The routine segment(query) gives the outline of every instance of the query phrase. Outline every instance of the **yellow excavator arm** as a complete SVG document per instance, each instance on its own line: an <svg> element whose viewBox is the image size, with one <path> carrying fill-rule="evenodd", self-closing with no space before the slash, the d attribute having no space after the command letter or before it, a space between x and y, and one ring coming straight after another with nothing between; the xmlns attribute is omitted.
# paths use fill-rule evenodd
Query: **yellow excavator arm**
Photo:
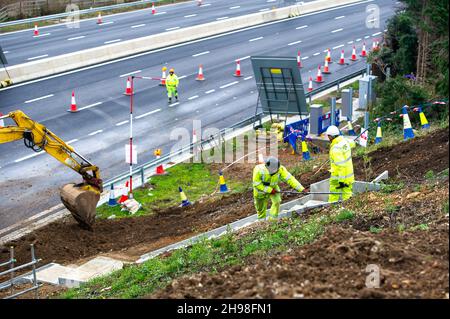
<svg viewBox="0 0 450 319"><path fill-rule="evenodd" d="M95 208L103 188L98 167L92 164L61 139L43 125L32 120L21 111L17 110L0 117L0 121L7 118L13 119L17 126L0 126L0 144L19 140L23 139L26 147L31 149L36 152L44 151L62 163L80 174L83 178L83 183L79 184L69 184L64 186L61 191L61 200L79 223L87 228L91 228L95 218Z"/></svg>

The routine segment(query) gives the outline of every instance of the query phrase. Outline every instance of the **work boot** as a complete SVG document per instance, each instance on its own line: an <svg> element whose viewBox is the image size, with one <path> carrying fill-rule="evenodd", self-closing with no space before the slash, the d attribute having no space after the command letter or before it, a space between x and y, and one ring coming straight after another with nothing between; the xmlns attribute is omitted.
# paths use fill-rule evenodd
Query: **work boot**
<svg viewBox="0 0 450 319"><path fill-rule="evenodd" d="M172 102L172 98L169 98L168 101L169 104L173 103Z"/></svg>
<svg viewBox="0 0 450 319"><path fill-rule="evenodd" d="M176 101L178 101L178 96L174 97L176 98Z"/></svg>

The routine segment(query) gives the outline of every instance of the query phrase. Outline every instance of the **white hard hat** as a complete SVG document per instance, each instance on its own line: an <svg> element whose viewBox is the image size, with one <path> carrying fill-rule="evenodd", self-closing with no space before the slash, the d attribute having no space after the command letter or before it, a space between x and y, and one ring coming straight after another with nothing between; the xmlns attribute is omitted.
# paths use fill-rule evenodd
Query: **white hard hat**
<svg viewBox="0 0 450 319"><path fill-rule="evenodd" d="M340 135L340 131L337 126L332 125L328 127L325 133L326 135L333 136L338 136Z"/></svg>
<svg viewBox="0 0 450 319"><path fill-rule="evenodd" d="M271 156L267 158L265 162L265 166L266 166L268 170L271 175L276 174L280 167L280 163L279 160L275 157Z"/></svg>

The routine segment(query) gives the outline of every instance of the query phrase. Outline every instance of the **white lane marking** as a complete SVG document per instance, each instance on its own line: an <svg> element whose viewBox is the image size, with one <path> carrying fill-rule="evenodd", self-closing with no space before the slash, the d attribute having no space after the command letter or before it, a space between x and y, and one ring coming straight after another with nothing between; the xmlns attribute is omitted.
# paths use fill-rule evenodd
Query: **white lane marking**
<svg viewBox="0 0 450 319"><path fill-rule="evenodd" d="M165 29L166 31L170 31L175 30L180 28L178 25L177 27L173 27Z"/></svg>
<svg viewBox="0 0 450 319"><path fill-rule="evenodd" d="M370 22L374 22L378 19L374 18L370 20L367 21Z"/></svg>
<svg viewBox="0 0 450 319"><path fill-rule="evenodd" d="M84 107L79 108L78 110L82 110L90 108L103 104L103 102L96 102L98 103L94 103Z"/></svg>
<svg viewBox="0 0 450 319"><path fill-rule="evenodd" d="M121 122L120 122L114 125L119 126L120 126L125 124L129 122L130 121L126 120Z"/></svg>
<svg viewBox="0 0 450 319"><path fill-rule="evenodd" d="M159 12L155 13L155 15L162 15L168 13L166 12Z"/></svg>
<svg viewBox="0 0 450 319"><path fill-rule="evenodd" d="M341 44L332 48L334 50L339 48L344 47L344 44Z"/></svg>
<svg viewBox="0 0 450 319"><path fill-rule="evenodd" d="M214 35L207 37L186 42L167 47L161 48L116 59L77 69L68 71L62 73L20 83L0 89L0 92L3 91L15 89L19 87L28 85L43 81L76 73L100 67L107 65L125 61L130 59L134 59L139 57L180 47L213 39L220 38L225 36L259 28L286 22L294 19L298 19L298 16L286 19L273 21L258 25L244 28L223 33L218 35ZM344 8L362 5L371 2L375 0L364 0L362 1L319 11L304 14L302 17L318 15L328 12L338 10ZM383 32L387 32L386 28ZM0 33L0 37L4 34Z"/></svg>
<svg viewBox="0 0 450 319"><path fill-rule="evenodd" d="M314 56L320 55L320 52L317 52L312 55Z"/></svg>
<svg viewBox="0 0 450 319"><path fill-rule="evenodd" d="M203 55L208 54L211 52L209 51L206 51L192 55L192 57L197 57Z"/></svg>
<svg viewBox="0 0 450 319"><path fill-rule="evenodd" d="M3 51L4 55L5 54L9 53L9 51Z"/></svg>
<svg viewBox="0 0 450 319"><path fill-rule="evenodd" d="M306 56L301 58L303 60L305 60L309 58L309 56Z"/></svg>
<svg viewBox="0 0 450 319"><path fill-rule="evenodd" d="M376 36L381 34L383 32L377 32L373 34L372 35L372 36Z"/></svg>
<svg viewBox="0 0 450 319"><path fill-rule="evenodd" d="M230 18L228 17L221 17L219 18L215 19L217 20L222 20Z"/></svg>
<svg viewBox="0 0 450 319"><path fill-rule="evenodd" d="M260 9L259 12L263 12L268 11L271 9L269 8L263 8L265 9Z"/></svg>
<svg viewBox="0 0 450 319"><path fill-rule="evenodd" d="M195 96L189 97L188 100L192 100L197 98L200 96L196 95Z"/></svg>
<svg viewBox="0 0 450 319"><path fill-rule="evenodd" d="M110 21L108 22L104 22L98 25L100 26L112 24L114 23L114 21Z"/></svg>
<svg viewBox="0 0 450 319"><path fill-rule="evenodd" d="M296 26L296 30L300 30L301 29L309 27L307 26L309 25L305 25L297 27Z"/></svg>
<svg viewBox="0 0 450 319"><path fill-rule="evenodd" d="M249 76L247 77L244 78L245 81L253 78L253 76Z"/></svg>
<svg viewBox="0 0 450 319"><path fill-rule="evenodd" d="M141 70L136 70L138 71L135 71L128 73L120 75L119 77L125 77L130 75L135 74L142 72Z"/></svg>
<svg viewBox="0 0 450 319"><path fill-rule="evenodd" d="M92 132L87 135L92 136L93 136L102 132L104 131L102 130L99 130Z"/></svg>
<svg viewBox="0 0 450 319"><path fill-rule="evenodd" d="M39 151L41 152L34 153L30 155L20 158L14 161L14 163L16 163L32 158L42 154L46 152L42 151Z"/></svg>
<svg viewBox="0 0 450 319"><path fill-rule="evenodd" d="M43 34L42 34L35 36L32 37L37 38L47 36L51 34L52 33L45 33Z"/></svg>
<svg viewBox="0 0 450 319"><path fill-rule="evenodd" d="M350 41L346 43L351 44L354 43L352 42L354 41Z"/></svg>
<svg viewBox="0 0 450 319"><path fill-rule="evenodd" d="M48 95L37 98L23 102L26 104L34 102L40 100L45 99L47 98L55 96L53 95L55 94L52 94Z"/></svg>
<svg viewBox="0 0 450 319"><path fill-rule="evenodd" d="M44 54L46 55L42 55L29 58L26 60L32 60L41 58L48 57L48 54Z"/></svg>
<svg viewBox="0 0 450 319"><path fill-rule="evenodd" d="M80 140L78 139L74 139L72 140L71 140L65 143L69 144L72 144Z"/></svg>
<svg viewBox="0 0 450 319"><path fill-rule="evenodd" d="M132 28L137 28L145 26L147 24L138 24L140 25L134 25L130 27Z"/></svg>
<svg viewBox="0 0 450 319"><path fill-rule="evenodd" d="M205 94L209 94L215 92L215 89L213 89L206 91Z"/></svg>
<svg viewBox="0 0 450 319"><path fill-rule="evenodd" d="M287 45L290 46L301 43L303 41L300 40L298 41L292 42Z"/></svg>
<svg viewBox="0 0 450 319"><path fill-rule="evenodd" d="M212 5L209 3L205 4L203 4L199 7L206 7Z"/></svg>
<svg viewBox="0 0 450 319"><path fill-rule="evenodd" d="M232 7L228 8L231 10L232 10L240 8L240 6L234 6Z"/></svg>
<svg viewBox="0 0 450 319"><path fill-rule="evenodd" d="M182 79L187 78L187 75L183 75L183 76L178 77L178 79Z"/></svg>
<svg viewBox="0 0 450 319"><path fill-rule="evenodd" d="M169 107L173 107L180 104L180 102L177 102L170 104Z"/></svg>
<svg viewBox="0 0 450 319"><path fill-rule="evenodd" d="M336 20L341 19L346 17L344 16L340 16L333 18Z"/></svg>
<svg viewBox="0 0 450 319"><path fill-rule="evenodd" d="M197 16L197 14L192 14L184 16L184 18L188 18Z"/></svg>
<svg viewBox="0 0 450 319"><path fill-rule="evenodd" d="M369 37L371 36L367 35L363 37L366 39L371 38Z"/></svg>
<svg viewBox="0 0 450 319"><path fill-rule="evenodd" d="M238 81L233 81L235 82L232 82L222 86L220 86L220 89L223 89L239 83Z"/></svg>
<svg viewBox="0 0 450 319"><path fill-rule="evenodd" d="M158 109L148 112L136 117L136 119L139 119L147 116L161 111L161 109Z"/></svg>
<svg viewBox="0 0 450 319"><path fill-rule="evenodd" d="M363 39L359 38L354 41L357 42L358 42L362 40Z"/></svg>
<svg viewBox="0 0 450 319"><path fill-rule="evenodd" d="M343 31L343 28L341 28L331 31L331 33L335 33L338 32Z"/></svg>
<svg viewBox="0 0 450 319"><path fill-rule="evenodd" d="M257 41L263 39L263 37L257 37L259 38L254 38L249 40L249 42L252 42Z"/></svg>
<svg viewBox="0 0 450 319"><path fill-rule="evenodd" d="M86 37L84 36L79 36L77 37L69 38L66 40L71 41L81 39Z"/></svg>
<svg viewBox="0 0 450 319"><path fill-rule="evenodd" d="M112 43L119 42L122 40L120 39L114 39L116 40L112 40L104 42L104 44L108 44Z"/></svg>
<svg viewBox="0 0 450 319"><path fill-rule="evenodd" d="M276 0L267 0L266 2L269 3L278 1Z"/></svg>
<svg viewBox="0 0 450 319"><path fill-rule="evenodd" d="M243 57L236 60L242 61L247 59L251 57L252 56L247 56Z"/></svg>

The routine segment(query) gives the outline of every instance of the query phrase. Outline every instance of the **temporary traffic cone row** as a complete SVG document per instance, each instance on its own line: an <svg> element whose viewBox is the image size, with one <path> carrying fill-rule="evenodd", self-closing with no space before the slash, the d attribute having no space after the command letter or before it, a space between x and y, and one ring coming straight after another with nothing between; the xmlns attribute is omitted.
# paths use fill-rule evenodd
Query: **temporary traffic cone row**
<svg viewBox="0 0 450 319"><path fill-rule="evenodd" d="M403 126L404 136L404 140L406 140L410 138L414 138L414 134L409 117L408 112L408 107L406 104L402 109Z"/></svg>
<svg viewBox="0 0 450 319"><path fill-rule="evenodd" d="M309 78L308 92L312 92L313 90L313 81L311 75Z"/></svg>
<svg viewBox="0 0 450 319"><path fill-rule="evenodd" d="M164 164L161 164L156 167L155 175L165 175L168 173L164 170L163 165ZM155 157L156 155L156 159L160 159L162 151L160 150L162 149L156 149L154 152Z"/></svg>
<svg viewBox="0 0 450 319"><path fill-rule="evenodd" d="M319 64L317 74L315 82L319 83L323 83L324 82L323 79L321 70L321 66Z"/></svg>
<svg viewBox="0 0 450 319"><path fill-rule="evenodd" d="M325 63L323 73L325 74L329 74L332 72L330 72L328 63L329 63L327 59L325 59Z"/></svg>
<svg viewBox="0 0 450 319"><path fill-rule="evenodd" d="M344 51L343 49L341 52L341 54L340 59L338 63L338 64L343 65L345 64Z"/></svg>
<svg viewBox="0 0 450 319"><path fill-rule="evenodd" d="M167 67L163 67L162 70L162 74L161 81L159 85L161 86L165 86L166 84L166 77L167 77L166 75Z"/></svg>
<svg viewBox="0 0 450 319"><path fill-rule="evenodd" d="M297 64L298 68L302 68L301 57L300 51L298 51L297 58Z"/></svg>
<svg viewBox="0 0 450 319"><path fill-rule="evenodd" d="M73 92L72 90L71 104L70 109L68 111L73 113L78 112L75 96L74 90Z"/></svg>
<svg viewBox="0 0 450 319"><path fill-rule="evenodd" d="M414 111L419 112L420 121L421 123L422 129L426 129L430 128L430 126L426 117L424 113L423 112L422 107L418 107L414 109ZM1 122L0 125L1 127ZM1 113L0 115L1 117Z"/></svg>
<svg viewBox="0 0 450 319"><path fill-rule="evenodd" d="M377 125L377 129L375 141L375 144L381 143L382 139L382 134L381 121L378 121Z"/></svg>
<svg viewBox="0 0 450 319"><path fill-rule="evenodd" d="M39 34L39 32L37 24L35 24L34 29L34 36L38 36Z"/></svg>
<svg viewBox="0 0 450 319"><path fill-rule="evenodd" d="M353 46L351 58L352 61L357 61L356 51L356 47L354 46Z"/></svg>
<svg viewBox="0 0 450 319"><path fill-rule="evenodd" d="M241 71L240 60L236 60L236 69L234 75L236 77L242 77Z"/></svg>
<svg viewBox="0 0 450 319"><path fill-rule="evenodd" d="M201 81L205 80L203 73L203 67L204 66L200 65L199 66L198 76L196 78L197 81Z"/></svg>
<svg viewBox="0 0 450 319"><path fill-rule="evenodd" d="M366 47L366 43L364 41L361 53L361 55L359 56L363 57L367 57Z"/></svg>
<svg viewBox="0 0 450 319"><path fill-rule="evenodd" d="M302 150L303 160L309 160L311 159L307 144L305 140L305 136L302 135L302 143L301 141Z"/></svg>
<svg viewBox="0 0 450 319"><path fill-rule="evenodd" d="M191 204L184 193L181 187L179 187L179 191L181 200L181 204L180 207L185 207L191 205Z"/></svg>
<svg viewBox="0 0 450 319"><path fill-rule="evenodd" d="M128 195L129 181L126 181L125 186L122 191L122 194L118 201L119 204L120 202L120 204L128 200L129 199Z"/></svg>
<svg viewBox="0 0 450 319"><path fill-rule="evenodd" d="M132 94L132 90L130 77L128 77L126 84L126 89L124 94L128 96L130 96Z"/></svg>
<svg viewBox="0 0 450 319"><path fill-rule="evenodd" d="M102 21L102 17L100 11L97 18L97 24L102 24L103 22Z"/></svg>
<svg viewBox="0 0 450 319"><path fill-rule="evenodd" d="M114 191L114 186L115 185L111 184L110 195L108 203L108 206L113 207L118 205L118 204L115 198Z"/></svg>
<svg viewBox="0 0 450 319"><path fill-rule="evenodd" d="M220 192L221 193L227 193L229 191L224 178L222 170L221 172L220 170L219 175Z"/></svg>

